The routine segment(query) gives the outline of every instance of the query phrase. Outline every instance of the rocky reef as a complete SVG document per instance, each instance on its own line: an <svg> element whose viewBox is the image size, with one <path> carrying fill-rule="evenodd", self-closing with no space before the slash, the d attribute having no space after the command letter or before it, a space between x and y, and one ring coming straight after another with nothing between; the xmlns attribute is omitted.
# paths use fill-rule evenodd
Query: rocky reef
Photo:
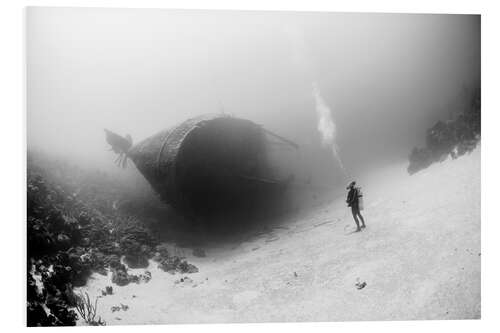
<svg viewBox="0 0 500 333"><path fill-rule="evenodd" d="M160 241L153 233L147 223L142 222L140 213L132 216L130 210L116 208L116 202L122 200L125 190L120 188L112 177L102 172L86 171L63 162L51 159L37 153L28 153L27 191L27 326L71 326L75 324L78 317L74 309L78 299L72 290L76 287L84 286L92 273L107 275L111 271L111 282L119 286L135 283L149 282L151 275L147 270L144 274L134 275L129 273L127 268L147 268L151 259L160 252L161 264L170 272L175 271L185 273L197 271L196 267L162 249Z"/></svg>
<svg viewBox="0 0 500 333"><path fill-rule="evenodd" d="M465 89L460 97L460 101L456 104L457 112L453 112L451 119L436 122L432 127L427 130L425 140L425 148L414 147L409 157L408 173L412 174L428 167L433 163L442 161L450 156L454 159L472 151L477 146L480 141L481 135L481 89L479 87L472 89Z"/></svg>

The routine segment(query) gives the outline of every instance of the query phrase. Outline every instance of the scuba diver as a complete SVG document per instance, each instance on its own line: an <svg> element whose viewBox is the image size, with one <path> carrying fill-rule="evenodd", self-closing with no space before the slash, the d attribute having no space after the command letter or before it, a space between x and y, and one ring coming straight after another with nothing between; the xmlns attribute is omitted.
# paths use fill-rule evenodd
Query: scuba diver
<svg viewBox="0 0 500 333"><path fill-rule="evenodd" d="M363 196L360 187L355 187L356 183L355 181L352 181L346 189L349 190L346 202L351 209L353 217L357 226L356 232L362 231L361 229L366 227L363 217L359 211L363 209L362 196ZM360 226L358 218L361 219L362 224L360 228Z"/></svg>

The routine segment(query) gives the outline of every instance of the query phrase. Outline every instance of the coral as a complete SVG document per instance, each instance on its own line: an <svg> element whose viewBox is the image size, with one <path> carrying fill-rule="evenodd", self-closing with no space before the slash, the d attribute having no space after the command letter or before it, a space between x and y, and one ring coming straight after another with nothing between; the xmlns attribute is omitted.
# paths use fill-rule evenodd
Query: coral
<svg viewBox="0 0 500 333"><path fill-rule="evenodd" d="M198 268L184 260L182 260L178 257L167 257L162 259L159 263L158 267L163 270L171 274L175 274L176 272L181 273L194 273L198 272Z"/></svg>
<svg viewBox="0 0 500 333"><path fill-rule="evenodd" d="M72 309L78 300L73 291L73 287L84 286L92 273L106 274L111 270L113 283L119 285L148 282L152 276L148 272L138 275L132 275L127 272L127 267L120 262L122 257L125 264L132 268L147 267L149 258L153 257L154 249L160 252L161 259L168 256L167 246L157 246L158 242L144 221L150 221L151 217L131 216L137 213L152 214L151 198L143 195L135 188L127 188L105 173L98 171L84 170L60 160L56 160L39 153L28 152L27 187L27 320L28 326L42 326L75 325L78 314ZM128 207L133 209L124 212L116 202L129 202ZM186 262L183 269L193 271ZM150 203L146 207L141 203Z"/></svg>
<svg viewBox="0 0 500 333"><path fill-rule="evenodd" d="M130 283L131 278L127 272L125 268L118 268L112 270L112 277L111 281L116 284L120 286L124 286Z"/></svg>

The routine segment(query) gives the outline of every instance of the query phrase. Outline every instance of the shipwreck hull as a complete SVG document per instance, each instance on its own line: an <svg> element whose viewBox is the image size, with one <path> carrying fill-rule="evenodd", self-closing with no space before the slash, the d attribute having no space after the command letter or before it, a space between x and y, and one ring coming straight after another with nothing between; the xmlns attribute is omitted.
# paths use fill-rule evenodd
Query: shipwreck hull
<svg viewBox="0 0 500 333"><path fill-rule="evenodd" d="M283 182L270 179L270 167L268 163L265 130L260 126L250 121L221 115L205 115L190 119L172 128L160 132L131 147L127 154L164 202L189 215L206 216L238 211L243 212L255 209L258 205L286 188Z"/></svg>

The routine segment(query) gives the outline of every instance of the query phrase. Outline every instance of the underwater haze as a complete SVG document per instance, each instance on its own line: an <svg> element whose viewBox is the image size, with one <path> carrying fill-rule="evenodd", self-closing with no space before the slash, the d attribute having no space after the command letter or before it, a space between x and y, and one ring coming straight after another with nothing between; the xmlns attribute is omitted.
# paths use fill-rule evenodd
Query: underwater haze
<svg viewBox="0 0 500 333"><path fill-rule="evenodd" d="M477 15L288 12L30 7L26 11L27 97L27 326L44 326L339 321L481 319L481 17Z"/></svg>
<svg viewBox="0 0 500 333"><path fill-rule="evenodd" d="M187 119L201 114L221 112L252 121L299 144L296 162L318 184L343 184L378 166L406 159L413 146L423 143L425 130L439 119L447 119L455 107L454 102L464 88L476 84L480 79L480 16L470 15L319 13L307 12L200 11L174 10L75 8L44 8L32 7L27 9L27 126L28 148L47 151L84 166L120 172L113 162L115 155L108 151L103 129L107 128L123 135L130 134L135 143Z"/></svg>

